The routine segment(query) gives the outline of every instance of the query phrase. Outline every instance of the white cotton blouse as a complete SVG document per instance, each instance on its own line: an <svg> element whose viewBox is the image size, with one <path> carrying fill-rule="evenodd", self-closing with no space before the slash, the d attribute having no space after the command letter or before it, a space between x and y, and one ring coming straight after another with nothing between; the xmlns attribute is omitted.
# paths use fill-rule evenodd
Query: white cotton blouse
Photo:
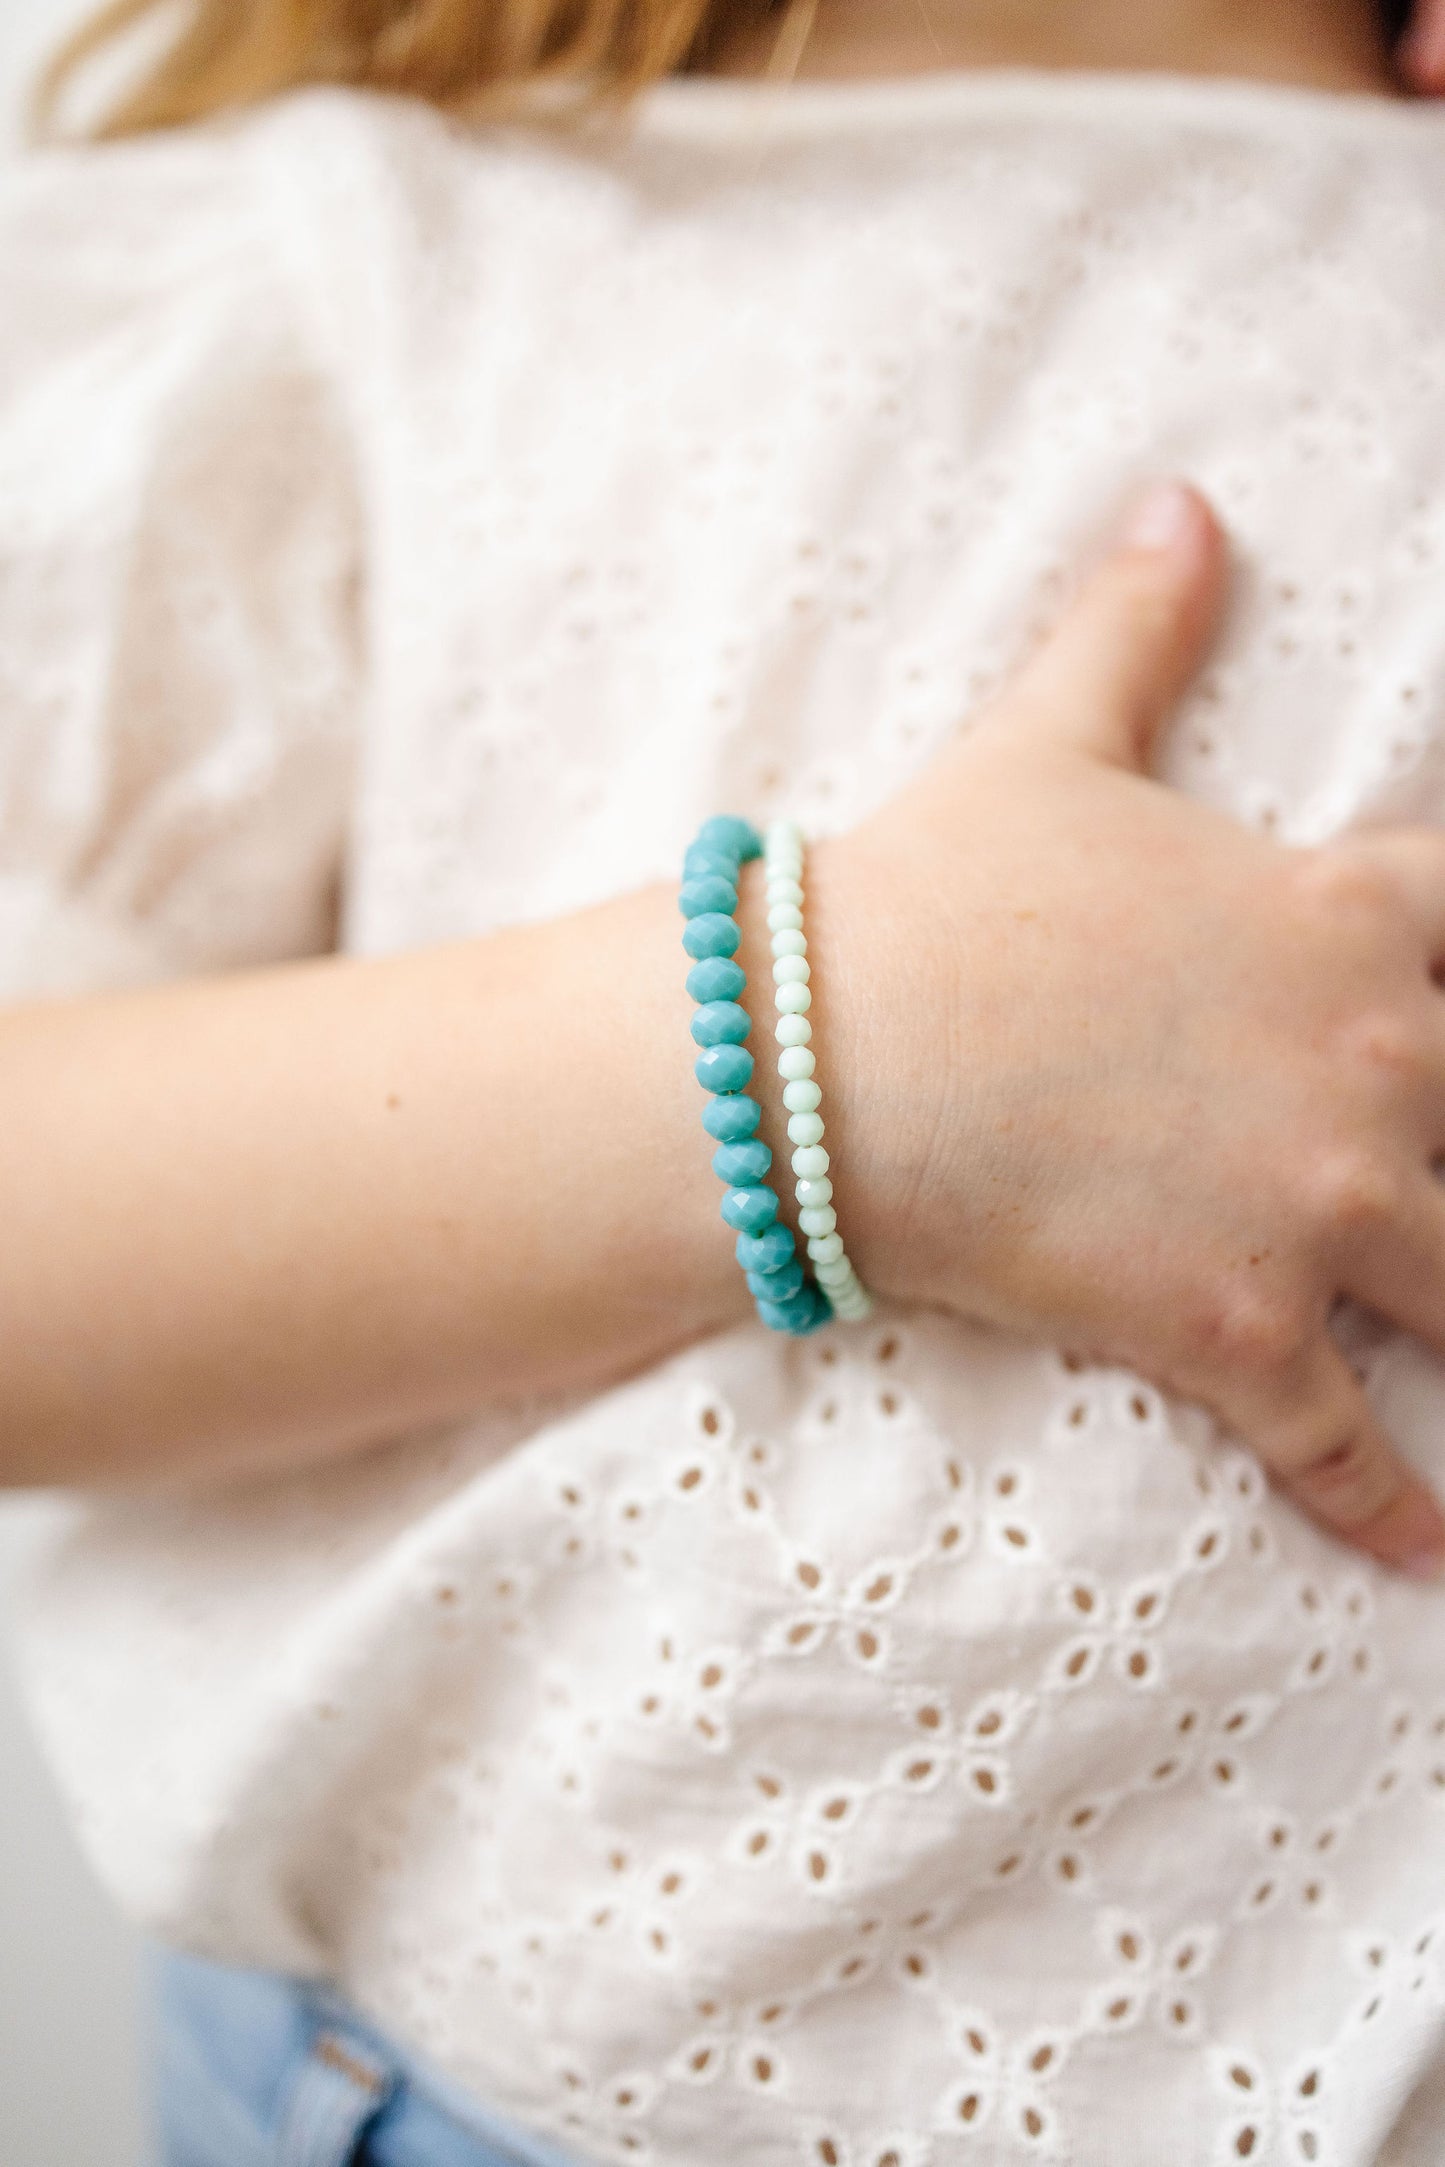
<svg viewBox="0 0 1445 2167"><path fill-rule="evenodd" d="M594 136L467 126L401 100L306 92L231 125L29 163L0 201L0 965L11 997L346 949L375 954L565 912L674 870L697 822L720 809L844 829L926 764L1052 615L1063 582L1143 476L1184 471L1214 495L1241 567L1227 636L1159 758L1168 782L1296 843L1371 823L1445 819L1445 118L1388 101L1213 81L991 73L785 90L681 80L648 95L631 130ZM315 1474L74 1510L28 1595L24 1661L41 1729L96 1870L135 1919L193 1950L328 1978L443 2074L584 2159L688 2167L1238 2167L1436 2167L1445 2153L1445 1594L1386 1576L1306 1525L1207 1416L1126 1372L933 1314L897 1310L797 1345L744 1326L589 1400L495 1408ZM1445 1365L1418 1342L1350 1309L1337 1324L1401 1447L1445 1479Z"/></svg>

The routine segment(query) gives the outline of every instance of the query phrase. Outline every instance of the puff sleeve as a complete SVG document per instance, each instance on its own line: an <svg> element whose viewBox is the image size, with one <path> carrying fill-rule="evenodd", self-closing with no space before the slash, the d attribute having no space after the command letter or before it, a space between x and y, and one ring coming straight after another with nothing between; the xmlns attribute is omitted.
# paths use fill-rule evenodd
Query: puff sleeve
<svg viewBox="0 0 1445 2167"><path fill-rule="evenodd" d="M304 306L287 281L234 139L220 128L133 144L39 155L0 181L0 999L119 985L318 952L334 945L359 701L359 524L345 417L307 338Z"/></svg>

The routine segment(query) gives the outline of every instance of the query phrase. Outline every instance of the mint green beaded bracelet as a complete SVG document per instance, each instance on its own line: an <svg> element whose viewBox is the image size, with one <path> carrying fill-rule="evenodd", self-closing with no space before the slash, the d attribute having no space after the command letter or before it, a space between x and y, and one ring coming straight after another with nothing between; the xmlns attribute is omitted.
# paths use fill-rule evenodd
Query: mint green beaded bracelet
<svg viewBox="0 0 1445 2167"><path fill-rule="evenodd" d="M803 837L795 822L781 821L769 826L764 849L768 918L778 1019L775 1034L781 1049L778 1061L788 1122L800 1225L816 1277L841 1320L863 1322L872 1313L873 1301L858 1278L837 1229L820 1088L815 1078L816 1061L811 1046L811 976L803 918Z"/></svg>
<svg viewBox="0 0 1445 2167"><path fill-rule="evenodd" d="M770 1148L756 1137L762 1107L745 1092L754 1072L754 1058L745 1048L751 1022L741 1002L747 979L734 958L742 938L734 916L742 865L763 854L763 842L751 824L731 816L718 816L706 822L685 857L679 905L686 922L682 944L693 961L686 987L697 1004L690 1029L699 1048L694 1073L712 1096L702 1121L718 1145L712 1167L727 1186L721 1217L737 1234L736 1252L763 1322L773 1329L801 1336L830 1321L834 1310L820 1284L806 1280L791 1229L780 1221L778 1193L765 1179L773 1160Z"/></svg>

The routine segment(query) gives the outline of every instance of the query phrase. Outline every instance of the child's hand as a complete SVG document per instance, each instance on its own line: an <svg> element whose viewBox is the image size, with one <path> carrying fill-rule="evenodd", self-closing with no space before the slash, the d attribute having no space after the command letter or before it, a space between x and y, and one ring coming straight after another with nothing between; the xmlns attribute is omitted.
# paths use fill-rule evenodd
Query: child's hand
<svg viewBox="0 0 1445 2167"><path fill-rule="evenodd" d="M1430 970L1445 953L1445 836L1422 828L1359 835L1322 849L1286 849L1145 776L1153 738L1201 658L1224 585L1223 539L1201 499L1172 489L1145 501L1129 534L1019 681L929 773L849 838L815 852L813 931L842 1224L863 1276L879 1290L1022 1328L1130 1365L1217 1410L1312 1513L1380 1557L1424 1572L1445 1554L1445 1521L1428 1491L1393 1451L1326 1324L1334 1300L1346 1293L1445 1349L1445 1194L1431 1168L1445 1144L1445 1003Z"/></svg>

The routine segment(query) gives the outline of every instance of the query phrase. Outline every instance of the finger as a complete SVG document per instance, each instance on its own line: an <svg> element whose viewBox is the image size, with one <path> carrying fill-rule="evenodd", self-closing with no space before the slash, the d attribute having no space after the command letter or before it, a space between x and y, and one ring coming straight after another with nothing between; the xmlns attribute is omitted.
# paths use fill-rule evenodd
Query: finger
<svg viewBox="0 0 1445 2167"><path fill-rule="evenodd" d="M1156 733L1194 675L1215 627L1225 587L1226 552L1222 531L1203 497L1181 483L1164 483L1149 491L1135 506L1112 553L1088 581L1049 640L1017 679L1006 705L1006 727L1037 730L1055 742L1073 744L1107 762L1141 770L1147 765Z"/></svg>
<svg viewBox="0 0 1445 2167"><path fill-rule="evenodd" d="M1389 1223L1353 1242L1340 1263L1340 1288L1352 1298L1445 1354L1445 1186L1423 1166L1391 1210Z"/></svg>
<svg viewBox="0 0 1445 2167"><path fill-rule="evenodd" d="M1381 1561L1420 1577L1435 1579L1445 1570L1445 1516L1429 1488L1399 1455L1377 1421L1357 1378L1335 1341L1322 1329L1315 1341L1266 1383L1230 1378L1228 1418L1247 1437L1282 1487L1317 1521Z"/></svg>
<svg viewBox="0 0 1445 2167"><path fill-rule="evenodd" d="M1410 87L1425 95L1438 95L1445 91L1445 0L1418 0L1409 31L1398 49L1397 61L1402 77Z"/></svg>
<svg viewBox="0 0 1445 2167"><path fill-rule="evenodd" d="M1331 846L1381 869L1420 929L1421 936L1432 961L1445 956L1445 833L1422 824L1353 833Z"/></svg>

